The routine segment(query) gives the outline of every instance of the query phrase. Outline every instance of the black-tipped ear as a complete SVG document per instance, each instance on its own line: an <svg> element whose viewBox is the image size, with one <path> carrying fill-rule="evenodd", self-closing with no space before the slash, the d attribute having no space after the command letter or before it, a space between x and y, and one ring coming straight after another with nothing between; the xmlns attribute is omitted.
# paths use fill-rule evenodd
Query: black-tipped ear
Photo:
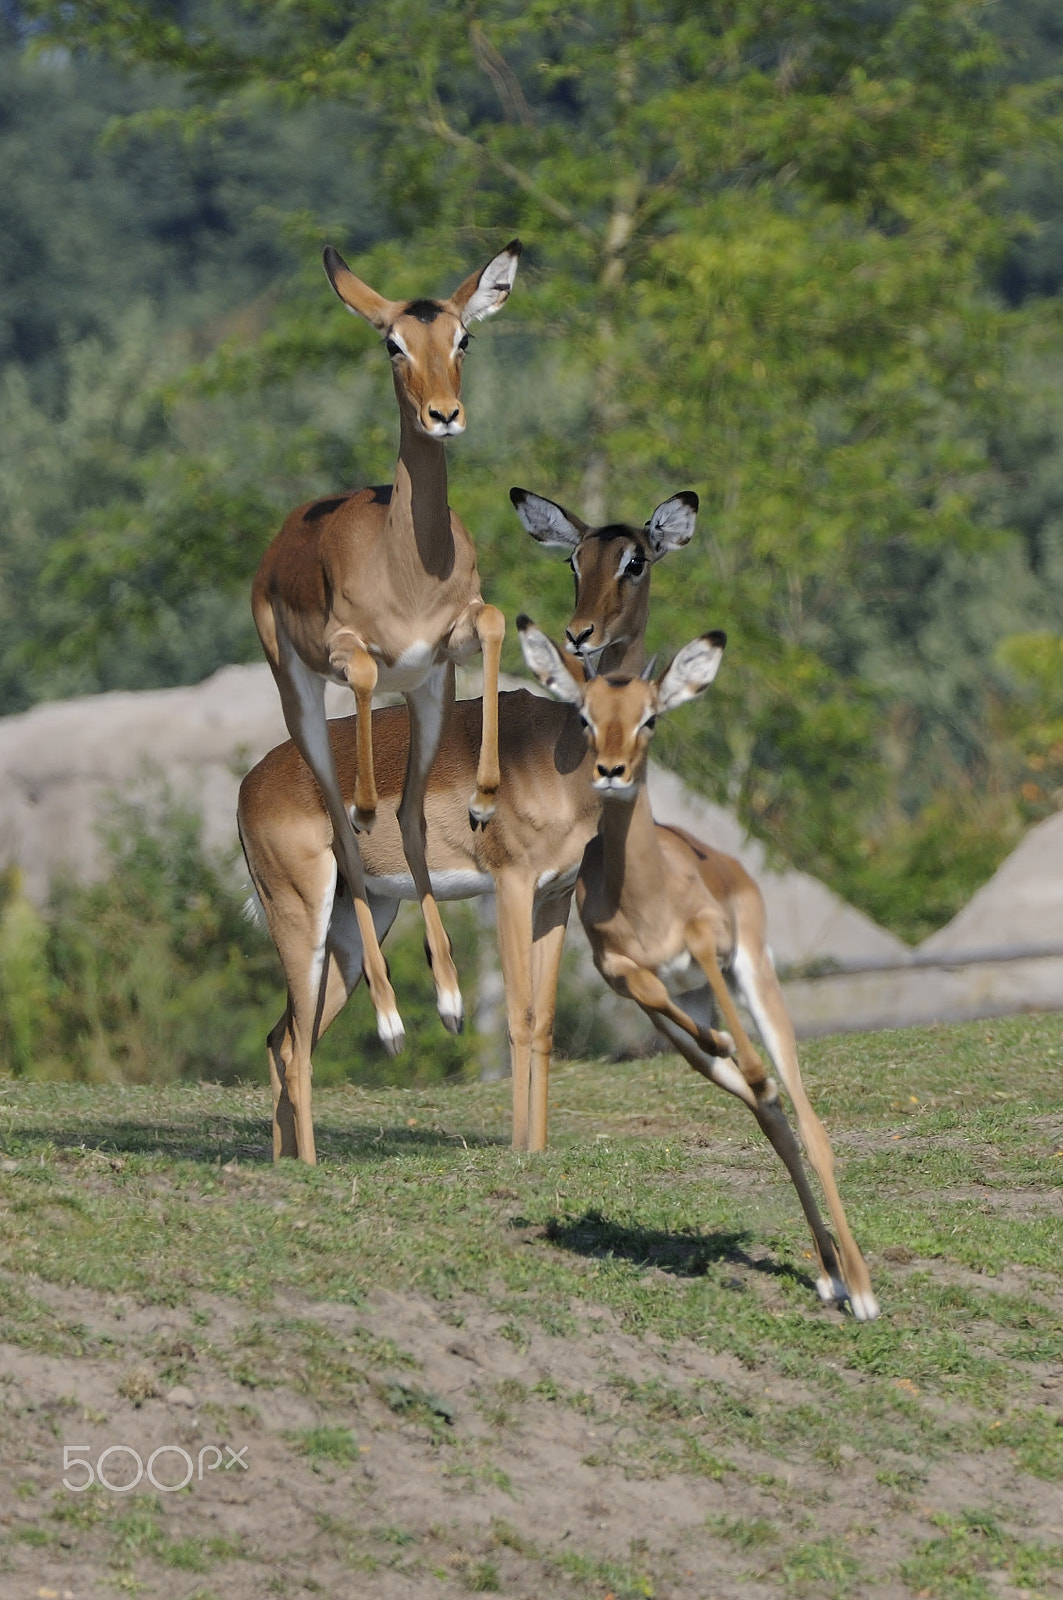
<svg viewBox="0 0 1063 1600"><path fill-rule="evenodd" d="M480 271L473 274L462 283L450 298L449 305L459 316L464 326L498 311L508 298L516 276L522 245L520 239L514 239Z"/></svg>
<svg viewBox="0 0 1063 1600"><path fill-rule="evenodd" d="M579 544L587 529L586 524L559 505L545 498L518 487L509 490L512 503L525 529L540 543L548 548L561 548L571 551Z"/></svg>
<svg viewBox="0 0 1063 1600"><path fill-rule="evenodd" d="M666 712L701 694L714 681L726 644L726 635L720 630L714 630L684 646L678 653L660 680L658 690L658 712Z"/></svg>
<svg viewBox="0 0 1063 1600"><path fill-rule="evenodd" d="M681 548L687 544L693 535L699 503L698 496L692 491L681 491L657 507L646 525L647 535L655 560L672 550Z"/></svg>
<svg viewBox="0 0 1063 1600"><path fill-rule="evenodd" d="M334 291L352 313L361 316L379 331L384 331L392 319L396 308L394 304L378 294L353 273L337 250L331 246L326 246L323 252L323 265Z"/></svg>
<svg viewBox="0 0 1063 1600"><path fill-rule="evenodd" d="M556 645L524 613L517 620L521 649L526 665L540 683L558 699L569 704L579 704L582 698L582 686L570 673Z"/></svg>

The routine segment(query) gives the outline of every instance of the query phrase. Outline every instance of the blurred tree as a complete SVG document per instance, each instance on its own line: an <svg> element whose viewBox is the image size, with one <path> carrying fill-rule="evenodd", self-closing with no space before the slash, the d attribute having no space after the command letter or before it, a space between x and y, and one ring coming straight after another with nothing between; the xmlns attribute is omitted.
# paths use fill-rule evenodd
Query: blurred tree
<svg viewBox="0 0 1063 1600"><path fill-rule="evenodd" d="M689 484L703 495L702 535L682 564L662 573L652 629L672 645L710 622L727 624L733 645L715 698L670 729L664 753L799 861L842 885L865 871L869 839L930 792L902 795L896 753L900 680L917 681L922 747L978 722L968 661L948 698L936 646L919 659L910 641L945 620L970 564L1007 550L998 443L1020 398L1011 357L1016 334L1041 316L1037 303L1011 313L987 292L1022 222L1000 199L1005 176L1020 159L1056 159L1056 85L1015 76L977 0L738 0L710 9L692 0L445 4L438 0L305 0L128 8L122 0L35 0L26 8L47 41L181 81L189 103L167 89L125 129L207 138L265 116L280 124L309 107L358 107L364 135L359 152L387 204L388 232L373 247L355 225L335 240L358 254L357 269L391 295L444 288L516 230L531 243L512 313L470 361L470 436L454 451L454 503L476 533L488 593L510 610L559 596L558 580L517 537L502 491L517 480L590 514L645 516L663 493ZM257 483L267 444L227 475L224 495L187 495L162 517L92 515L74 528L52 577L91 609L97 632L139 607L146 630L172 594L247 582L265 535L266 507L292 459L283 433L273 433L279 471ZM351 355L368 341L339 316L318 271L277 302L263 337L233 341L195 380L231 416L241 390L260 406L266 385L353 367L371 400L361 415L391 415L386 368L374 351L363 380ZM391 469L394 428L347 453L302 433L295 483L373 481ZM192 459L155 456L161 508L185 471L202 487L216 480Z"/></svg>

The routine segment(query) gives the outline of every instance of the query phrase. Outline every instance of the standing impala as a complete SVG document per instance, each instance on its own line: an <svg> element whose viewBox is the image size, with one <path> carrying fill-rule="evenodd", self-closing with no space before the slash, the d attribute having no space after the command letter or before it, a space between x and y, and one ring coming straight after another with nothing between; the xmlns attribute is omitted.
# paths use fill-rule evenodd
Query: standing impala
<svg viewBox="0 0 1063 1600"><path fill-rule="evenodd" d="M598 807L578 718L571 709L518 689L499 697L501 780L494 820L486 833L469 831L465 800L476 769L482 711L480 700L458 701L447 723L425 797L427 856L433 890L441 900L495 893L513 1071L513 1145L541 1150L546 1142L547 1096L558 970L576 870L597 823ZM361 935L349 895L338 881L330 814L292 742L271 750L241 784L238 813L243 850L288 982L287 1009L268 1037L268 1053L274 1101L274 1155L315 1160L310 1090L311 1052L363 974ZM698 497L686 492L663 502L642 529L620 525L592 528L545 498L515 488L510 494L524 527L542 544L567 550L576 580L575 612L567 633L570 651L593 650L610 670L636 671L641 668L652 565L692 537ZM368 906L379 940L384 938L402 902L417 892L403 853L397 809L409 737L409 722L401 707L373 712L373 739L380 797L377 826L361 843ZM360 745L357 718L328 722L340 790L348 804L357 792Z"/></svg>
<svg viewBox="0 0 1063 1600"><path fill-rule="evenodd" d="M727 639L714 631L684 647L660 679L599 676L580 681L569 672L559 651L525 616L517 619L525 661L538 680L563 702L578 710L591 760L591 783L601 806L598 830L584 852L576 886L577 907L599 972L616 992L636 1000L658 1029L699 1073L745 1102L790 1174L812 1232L822 1269L816 1288L824 1302L848 1302L858 1321L879 1315L866 1264L850 1231L833 1176L834 1152L802 1084L792 1028L764 942L763 906L751 901L752 883L735 861L709 849L680 830L658 826L653 820L645 783L647 753L656 717L706 691L716 674ZM719 966L731 969L792 1102L807 1155L823 1189L838 1238L837 1248L821 1216L775 1084L743 1027ZM714 998L733 1037L714 1031Z"/></svg>
<svg viewBox="0 0 1063 1600"><path fill-rule="evenodd" d="M404 854L422 909L440 1016L451 1032L460 1029L463 1013L457 973L431 888L425 857L423 800L428 777L454 697L454 664L479 647L484 657L484 721L478 760L466 799L468 821L487 825L498 786L497 692L504 617L482 601L473 541L448 504L444 442L466 428L459 385L469 323L500 310L514 283L521 246L516 239L445 300L387 301L356 277L331 246L324 251L324 268L340 300L382 334L391 363L400 416L399 454L394 485L319 500L293 510L266 552L253 583L251 609L278 687L288 731L319 787L332 824L334 849L351 893L379 1035L392 1054L402 1048L404 1032L367 901L364 875L354 828L371 829L377 808L371 713L376 686L403 692L412 732L398 813ZM353 819L346 807L326 729L325 680L351 684L357 703L358 759Z"/></svg>

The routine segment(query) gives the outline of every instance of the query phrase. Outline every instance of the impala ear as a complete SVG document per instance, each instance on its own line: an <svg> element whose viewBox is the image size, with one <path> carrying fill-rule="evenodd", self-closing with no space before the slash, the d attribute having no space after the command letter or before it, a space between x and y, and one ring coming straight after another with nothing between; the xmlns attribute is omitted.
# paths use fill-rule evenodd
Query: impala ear
<svg viewBox="0 0 1063 1600"><path fill-rule="evenodd" d="M524 614L516 618L521 647L526 665L539 682L558 699L570 705L582 702L583 687L569 671L557 646Z"/></svg>
<svg viewBox="0 0 1063 1600"><path fill-rule="evenodd" d="M527 532L546 548L562 548L570 551L576 547L587 530L587 525L557 504L523 489L516 487L510 489L510 497L518 516Z"/></svg>
<svg viewBox="0 0 1063 1600"><path fill-rule="evenodd" d="M726 643L726 635L721 631L715 630L683 647L663 675L658 686L658 712L668 711L703 693L715 678Z"/></svg>
<svg viewBox="0 0 1063 1600"><path fill-rule="evenodd" d="M397 303L386 300L362 281L350 270L340 254L332 246L327 246L323 253L323 262L326 273L335 292L351 312L361 316L380 332L384 332L392 324L399 308Z"/></svg>
<svg viewBox="0 0 1063 1600"><path fill-rule="evenodd" d="M683 491L667 500L657 507L645 527L654 559L658 559L670 551L681 548L687 544L693 535L696 515L699 505L698 495L691 491Z"/></svg>
<svg viewBox="0 0 1063 1600"><path fill-rule="evenodd" d="M464 326L497 312L508 298L516 276L522 245L520 239L514 239L482 269L466 279L450 297L449 305L459 317Z"/></svg>

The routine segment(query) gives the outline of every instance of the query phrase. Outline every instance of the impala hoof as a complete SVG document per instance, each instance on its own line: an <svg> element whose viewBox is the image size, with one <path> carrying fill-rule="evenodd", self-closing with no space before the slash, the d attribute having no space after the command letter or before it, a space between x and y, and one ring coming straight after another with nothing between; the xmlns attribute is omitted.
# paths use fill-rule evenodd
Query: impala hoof
<svg viewBox="0 0 1063 1600"><path fill-rule="evenodd" d="M368 834L373 830L377 817L377 813L375 809L371 811L364 811L355 807L350 812L352 825L356 833Z"/></svg>
<svg viewBox="0 0 1063 1600"><path fill-rule="evenodd" d="M470 827L476 832L477 827L485 828L495 813L496 805L495 792L477 791L471 798L469 804Z"/></svg>
<svg viewBox="0 0 1063 1600"><path fill-rule="evenodd" d="M851 1292L845 1282L836 1276L823 1274L817 1280L816 1287L820 1298L824 1303L841 1308L848 1304L855 1321L866 1322L875 1320L880 1315L880 1307L877 1299L870 1289L855 1293Z"/></svg>
<svg viewBox="0 0 1063 1600"><path fill-rule="evenodd" d="M464 1008L461 993L456 991L440 992L437 996L437 1007L441 1022L448 1032L454 1035L461 1033L464 1023Z"/></svg>
<svg viewBox="0 0 1063 1600"><path fill-rule="evenodd" d="M397 1056L403 1051L405 1044L405 1030L401 1019L397 1011L377 1012L377 1022L378 1036L390 1056Z"/></svg>
<svg viewBox="0 0 1063 1600"><path fill-rule="evenodd" d="M869 1290L864 1292L850 1295L849 1300L850 1307L855 1320L862 1322L875 1320L880 1315L880 1307L876 1296Z"/></svg>

